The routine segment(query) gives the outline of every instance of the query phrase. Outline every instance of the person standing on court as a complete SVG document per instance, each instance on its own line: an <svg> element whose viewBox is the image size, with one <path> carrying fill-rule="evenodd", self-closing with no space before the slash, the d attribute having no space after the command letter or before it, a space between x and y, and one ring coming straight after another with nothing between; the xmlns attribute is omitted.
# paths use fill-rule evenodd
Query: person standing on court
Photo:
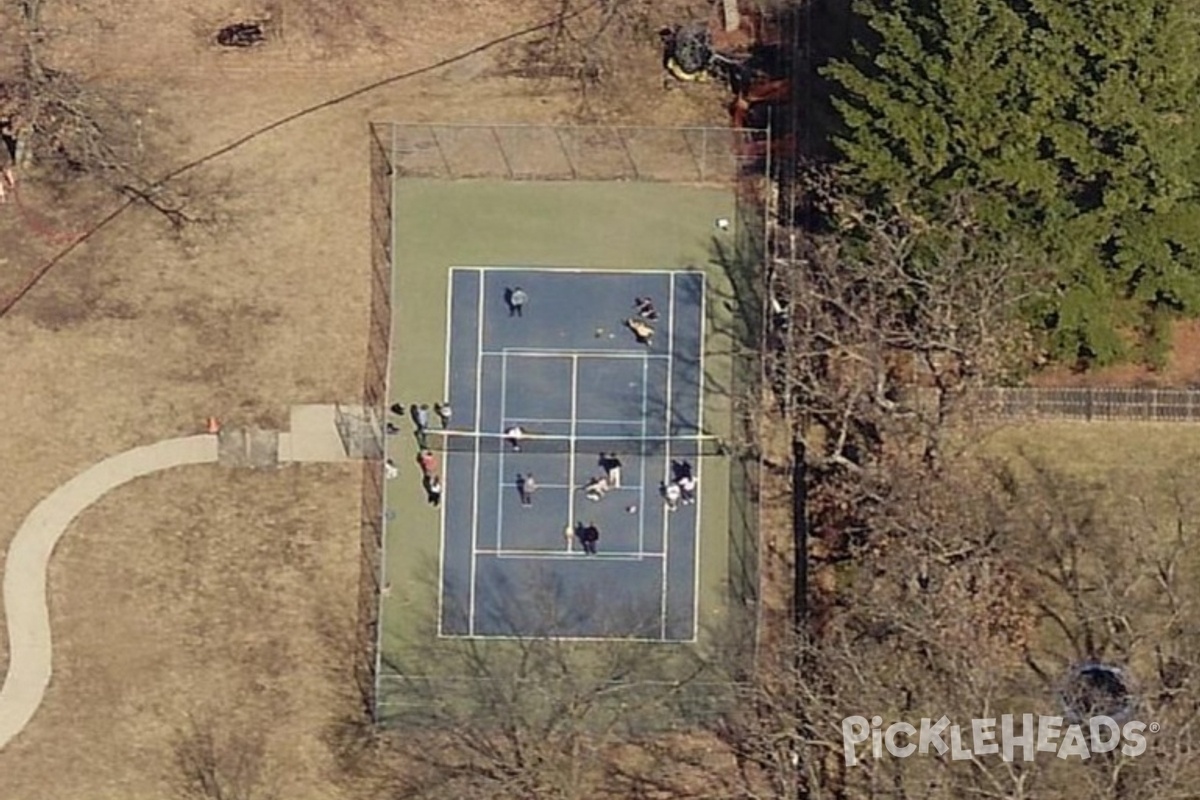
<svg viewBox="0 0 1200 800"><path fill-rule="evenodd" d="M504 435L506 440L510 445L514 452L521 452L521 441L525 435L525 431L519 426L514 425L506 429Z"/></svg>
<svg viewBox="0 0 1200 800"><path fill-rule="evenodd" d="M424 482L427 498L427 502L435 507L439 506L442 493L442 486L440 478L436 473L427 477Z"/></svg>
<svg viewBox="0 0 1200 800"><path fill-rule="evenodd" d="M672 482L663 486L662 493L667 509L672 512L677 510L682 494L680 487L676 483Z"/></svg>
<svg viewBox="0 0 1200 800"><path fill-rule="evenodd" d="M600 532L594 522L590 522L581 532L579 537L585 553L589 555L595 555L597 552L597 546L600 536Z"/></svg>
<svg viewBox="0 0 1200 800"><path fill-rule="evenodd" d="M418 455L417 460L423 475L427 478L437 473L438 466L436 458L432 452L428 450L422 450Z"/></svg>
<svg viewBox="0 0 1200 800"><path fill-rule="evenodd" d="M452 409L449 402L441 402L435 404L434 409L440 420L441 427L448 430L452 416Z"/></svg>
<svg viewBox="0 0 1200 800"><path fill-rule="evenodd" d="M615 453L600 453L599 465L605 470L607 481L609 488L620 488L620 483L622 463Z"/></svg>
<svg viewBox="0 0 1200 800"><path fill-rule="evenodd" d="M523 317L523 309L529 299L527 293L519 286L515 286L507 291L507 301L509 308L510 317Z"/></svg>
<svg viewBox="0 0 1200 800"><path fill-rule="evenodd" d="M650 322L657 321L659 316L658 312L654 305L653 300L649 297L636 297L634 307L638 314L644 319Z"/></svg>
<svg viewBox="0 0 1200 800"><path fill-rule="evenodd" d="M624 323L633 333L637 342L648 347L652 345L654 330L650 325L638 318L630 317Z"/></svg>
<svg viewBox="0 0 1200 800"><path fill-rule="evenodd" d="M517 487L520 497L522 506L527 508L533 505L532 496L538 487L536 482L532 473L518 474L517 479Z"/></svg>
<svg viewBox="0 0 1200 800"><path fill-rule="evenodd" d="M687 505L695 502L696 483L696 479L689 474L677 481L680 491L682 504Z"/></svg>

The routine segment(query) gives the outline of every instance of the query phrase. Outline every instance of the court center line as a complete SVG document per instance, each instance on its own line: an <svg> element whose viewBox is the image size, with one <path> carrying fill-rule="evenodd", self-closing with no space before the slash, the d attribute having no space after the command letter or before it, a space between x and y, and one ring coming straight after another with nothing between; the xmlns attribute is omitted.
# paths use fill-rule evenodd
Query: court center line
<svg viewBox="0 0 1200 800"><path fill-rule="evenodd" d="M669 519L671 513L664 501L662 525L663 525L661 595L660 639L666 639L668 607L668 577L670 524ZM667 362L666 412L666 438L664 472L664 486L671 480L671 422L673 391L673 377L674 357ZM674 273L671 273L669 284L668 317L669 321L667 350L670 355L674 356L674 331L676 322Z"/></svg>
<svg viewBox="0 0 1200 800"><path fill-rule="evenodd" d="M639 551L644 550L645 541L645 464L647 457L645 442L648 420L648 377L649 359L644 359L642 363L642 392L640 412L641 420L641 440L639 458L639 476L638 487L639 491L638 508L638 529Z"/></svg>
<svg viewBox="0 0 1200 800"><path fill-rule="evenodd" d="M478 528L480 497L479 482L481 456L480 449L481 439L476 436L473 448L473 510L471 527L472 533L472 551L470 573L468 634L473 636L475 629L476 605L477 559L473 552L478 548ZM474 426L477 433L481 430L482 382L484 324L484 300L486 284L485 275L480 272L478 283L477 312L477 349L475 379L475 401Z"/></svg>
<svg viewBox="0 0 1200 800"><path fill-rule="evenodd" d="M502 538L504 497L505 451L504 443L502 441L499 451L499 469L497 479L498 484L496 522L496 549L503 549ZM500 425L501 431L505 430L508 423L505 416L507 391L507 354L501 356L501 372Z"/></svg>
<svg viewBox="0 0 1200 800"><path fill-rule="evenodd" d="M701 572L701 545L703 533L701 514L702 503L705 496L703 477L704 459L697 453L695 470L697 489L694 502L695 508L695 529L693 535L693 613L692 640L697 639L700 612L699 603ZM698 433L704 434L704 413L706 377L704 362L706 343L706 300L707 294L706 277L704 273L700 273L701 288L700 303L699 367L698 406Z"/></svg>
<svg viewBox="0 0 1200 800"><path fill-rule="evenodd" d="M579 364L577 355L572 354L572 365L570 395L571 416L570 435L568 442L568 484L572 487L568 494L568 516L566 527L570 527L574 525L575 494L574 487L576 483L575 467L576 457L576 448L575 439L577 428L576 416L578 405L578 372ZM564 537L566 541L566 549L568 553L572 552L573 537Z"/></svg>

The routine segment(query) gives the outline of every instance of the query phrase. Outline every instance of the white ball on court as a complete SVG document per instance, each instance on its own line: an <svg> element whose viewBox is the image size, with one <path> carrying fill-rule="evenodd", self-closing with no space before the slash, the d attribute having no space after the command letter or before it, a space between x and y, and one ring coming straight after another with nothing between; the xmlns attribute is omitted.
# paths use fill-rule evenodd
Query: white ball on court
<svg viewBox="0 0 1200 800"><path fill-rule="evenodd" d="M636 513L638 509L636 505L630 505L626 507L626 512L630 514Z"/></svg>
<svg viewBox="0 0 1200 800"><path fill-rule="evenodd" d="M715 223L717 228L720 230L725 231L729 230L731 224L729 218L722 217L717 219Z"/></svg>

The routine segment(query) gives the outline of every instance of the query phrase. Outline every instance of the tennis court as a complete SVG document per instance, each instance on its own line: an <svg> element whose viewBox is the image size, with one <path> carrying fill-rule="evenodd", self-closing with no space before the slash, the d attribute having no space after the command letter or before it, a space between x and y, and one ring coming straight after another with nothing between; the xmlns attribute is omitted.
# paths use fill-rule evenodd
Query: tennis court
<svg viewBox="0 0 1200 800"><path fill-rule="evenodd" d="M439 612L439 635L485 637L636 638L663 641L694 641L697 635L699 502L667 507L659 492L683 463L690 465L703 492L703 450L711 445L703 430L703 352L705 277L703 272L454 267L450 275L446 393L455 412L449 432L435 436L445 454L445 500L442 507ZM633 315L634 297L652 297L659 311L650 345L639 344L621 322ZM599 500L588 499L582 486L603 473L601 458L615 455L621 461L621 481ZM505 302L506 294L519 286L530 298L518 317ZM595 554L585 553L578 533L591 525L601 534ZM536 476L537 489L523 506L519 488L528 476ZM517 450L504 434L515 426L524 431Z"/></svg>

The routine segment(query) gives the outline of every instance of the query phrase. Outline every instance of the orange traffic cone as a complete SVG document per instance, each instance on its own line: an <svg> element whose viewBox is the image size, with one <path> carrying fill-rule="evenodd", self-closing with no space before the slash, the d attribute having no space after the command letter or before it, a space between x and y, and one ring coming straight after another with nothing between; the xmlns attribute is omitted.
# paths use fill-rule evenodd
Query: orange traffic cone
<svg viewBox="0 0 1200 800"><path fill-rule="evenodd" d="M206 432L213 435L219 434L221 427L220 421L215 417L207 417Z"/></svg>

